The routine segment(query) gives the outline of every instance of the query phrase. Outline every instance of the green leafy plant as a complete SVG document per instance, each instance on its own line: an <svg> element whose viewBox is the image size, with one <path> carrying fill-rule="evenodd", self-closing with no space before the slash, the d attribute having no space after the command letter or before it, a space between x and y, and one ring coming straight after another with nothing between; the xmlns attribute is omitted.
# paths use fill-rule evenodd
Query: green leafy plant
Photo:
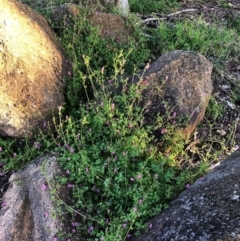
<svg viewBox="0 0 240 241"><path fill-rule="evenodd" d="M185 20L181 22L177 22L176 24L161 22L157 30L153 30L152 38L149 41L149 46L156 55L177 49L196 51L208 57L214 58L218 58L220 60L226 60L232 55L237 54L239 46L237 46L235 39L238 38L235 31L223 27L220 29L216 26L212 25L210 26L200 19L196 21Z"/></svg>
<svg viewBox="0 0 240 241"><path fill-rule="evenodd" d="M85 79L85 72L87 71L83 56L93 56L89 61L89 66L93 69L99 69L104 68L104 76L101 77L108 80L112 75L116 74L115 71L112 60L114 57L115 53L121 50L127 52L131 49L133 49L126 60L125 68L121 71L126 75L131 74L135 68L142 66L148 59L150 52L147 46L146 38L141 34L141 30L136 27L133 28L133 20L129 19L128 21L128 25L132 26L133 30L131 38L124 42L119 42L114 39L108 38L102 38L98 28L91 25L90 21L86 21L86 19L90 18L91 9L82 7L81 11L81 15L75 20L74 25L70 28L65 28L59 32L59 39L67 52L69 57L69 61L72 63L75 75L69 76L68 83L66 90L66 101L71 110L78 106L79 102L84 99L85 96L84 87L90 87L88 79ZM91 95L89 89L87 94Z"/></svg>
<svg viewBox="0 0 240 241"><path fill-rule="evenodd" d="M224 111L223 107L220 103L219 104L213 96L209 101L209 102L208 106L206 110L206 114L205 114L207 118L212 119L215 121L218 119L216 118L222 117L224 113Z"/></svg>
<svg viewBox="0 0 240 241"><path fill-rule="evenodd" d="M130 16L127 24L134 26L131 38L123 44L112 39L102 39L98 28L90 24L88 18L94 9L83 6L80 16L70 24L58 29L57 37L67 54L74 71L68 73L65 96L66 102L63 106L59 106L59 112L53 119L57 132L48 129L48 123L44 123L43 129L33 138L16 139L4 138L0 139L0 170L6 172L20 169L38 156L50 151L58 155L60 165L67 175L57 177L58 186L65 185L73 191L72 205L68 206L52 192L53 199L56 203L56 215L60 216L67 209L72 215L72 220L69 220L70 232L58 236L78 240L78 236L84 237L88 240L121 241L142 229L147 230L152 228L152 224L147 222L151 217L160 213L185 186L189 187L192 181L206 172L211 164L231 151L234 144L234 131L229 135L219 137L214 130L214 123L223 113L223 106L215 99L211 98L206 114L206 121L199 128L207 129L208 136L202 137L196 132L190 143L186 143L178 130L178 126L170 109L165 115L157 116L150 126L146 121L143 115L150 107L148 103L142 104L141 100L146 84L141 77L137 84L131 84L129 77L143 68L150 58L154 58L168 51L179 49L195 51L203 54L221 66L221 73L224 69L223 62L233 55L238 56L239 48L238 23L237 18L228 22L228 29L224 26L209 25L201 18L194 22L189 20L168 22L162 22L157 29L149 30L150 38L144 38L142 28L135 28L137 17ZM178 7L179 1L141 1L129 0L131 11L143 13L150 12L169 12ZM56 26L51 17L55 5L66 2L61 0L45 1L43 6L36 6L36 2L28 0L28 5L35 7L48 19L54 30ZM162 135L157 141L152 135L156 131Z"/></svg>
<svg viewBox="0 0 240 241"><path fill-rule="evenodd" d="M154 12L163 13L167 12L167 11L176 9L177 6L178 8L178 2L174 0L175 1L159 0L140 0L142 1L134 0L129 0L130 8L130 9L132 12L145 13L150 13Z"/></svg>
<svg viewBox="0 0 240 241"><path fill-rule="evenodd" d="M144 119L144 112L149 108L148 104L140 108L141 93L146 87L145 82L141 79L137 84L129 86L128 79L116 77L106 83L100 76L104 75L103 71L91 70L89 57L84 56L88 71L88 78L92 86L94 98L80 104L79 109L75 114L74 119L71 117L63 118L62 109L59 113L60 122L57 126L58 134L61 140L56 150L60 155L59 160L61 168L68 174L68 178L60 178L62 185L67 185L73 189L74 207L75 213L81 216L81 224L76 229L89 240L125 240L134 231L151 228L150 223L147 227L145 221L158 213L164 208L175 193L182 189L185 183L190 181L194 175L190 176L190 171L182 172L179 179L178 174L181 169L174 159L174 155L168 155L154 145L152 131L163 128L159 122L155 125L151 126L146 125ZM113 65L116 71L120 72L126 62L125 54L121 51L113 60ZM172 123L166 119L164 122L163 143L169 134L174 138ZM178 145L178 147L173 147L175 155L181 152L184 146ZM123 90L113 95L113 90L118 90L121 84ZM95 88L95 83L99 85L101 89ZM85 86L86 95L88 96L86 87ZM77 222L74 218L72 222Z"/></svg>

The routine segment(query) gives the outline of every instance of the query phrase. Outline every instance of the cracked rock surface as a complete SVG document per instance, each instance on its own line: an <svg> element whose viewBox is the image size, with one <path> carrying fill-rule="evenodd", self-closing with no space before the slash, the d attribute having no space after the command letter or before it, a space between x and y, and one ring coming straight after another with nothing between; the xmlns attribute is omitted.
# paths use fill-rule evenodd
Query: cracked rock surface
<svg viewBox="0 0 240 241"><path fill-rule="evenodd" d="M231 240L240 241L240 178L240 150L231 155L226 159L211 172L205 176L199 179L188 189L181 193L170 205L169 209L164 210L161 214L148 221L148 223L152 223L153 228L149 232L131 239L133 241L186 241L204 241L208 240L215 241L226 241Z"/></svg>

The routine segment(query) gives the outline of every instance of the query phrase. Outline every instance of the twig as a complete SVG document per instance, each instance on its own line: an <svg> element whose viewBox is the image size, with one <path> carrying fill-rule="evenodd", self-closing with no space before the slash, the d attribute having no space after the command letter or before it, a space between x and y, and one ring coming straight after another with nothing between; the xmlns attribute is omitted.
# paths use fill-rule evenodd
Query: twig
<svg viewBox="0 0 240 241"><path fill-rule="evenodd" d="M159 18L148 18L146 19L141 21L141 23L145 23L151 21L159 21L161 19Z"/></svg>
<svg viewBox="0 0 240 241"><path fill-rule="evenodd" d="M239 113L234 124L234 128L232 132L231 130L231 134L229 138L226 143L230 143L230 146L234 144L233 143L236 132L239 120L240 115Z"/></svg>
<svg viewBox="0 0 240 241"><path fill-rule="evenodd" d="M141 24L144 24L151 21L159 21L164 20L172 16L187 12L193 12L197 10L198 9L186 9L173 13L169 14L161 18L157 18L153 17L148 18L141 21Z"/></svg>
<svg viewBox="0 0 240 241"><path fill-rule="evenodd" d="M185 10L177 11L177 12L166 15L166 17L169 17L180 14L184 12L193 12L199 10L197 9L183 9Z"/></svg>
<svg viewBox="0 0 240 241"><path fill-rule="evenodd" d="M228 3L228 6L234 9L240 9L240 5L234 5L230 3Z"/></svg>
<svg viewBox="0 0 240 241"><path fill-rule="evenodd" d="M200 140L194 140L196 141L192 141L185 149L185 151L190 150L192 146L194 146L199 143L200 143Z"/></svg>

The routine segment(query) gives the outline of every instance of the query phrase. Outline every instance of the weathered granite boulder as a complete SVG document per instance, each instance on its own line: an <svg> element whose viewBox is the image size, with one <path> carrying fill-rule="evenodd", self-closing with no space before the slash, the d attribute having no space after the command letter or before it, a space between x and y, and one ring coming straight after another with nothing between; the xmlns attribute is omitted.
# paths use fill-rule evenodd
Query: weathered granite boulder
<svg viewBox="0 0 240 241"><path fill-rule="evenodd" d="M131 26L127 26L126 24L126 20L122 17L118 15L109 13L102 13L98 12L100 13L95 13L90 20L94 26L98 26L100 30L100 33L103 38L112 38L116 41L120 43L126 42L131 36L133 29Z"/></svg>
<svg viewBox="0 0 240 241"><path fill-rule="evenodd" d="M98 11L94 11L90 16L89 14L88 19L93 26L99 27L101 37L106 38L112 38L120 43L125 42L131 37L132 27L126 25L126 20L121 16L116 14L108 13ZM63 28L70 25L74 23L74 19L78 17L82 10L82 6L70 3L66 3L54 8L52 15L52 19L54 23L56 29Z"/></svg>
<svg viewBox="0 0 240 241"><path fill-rule="evenodd" d="M152 120L155 120L158 114L162 114L170 116L174 115L179 122L181 120L183 124L182 133L188 138L195 129L197 125L204 116L206 108L213 90L213 84L211 79L212 65L205 57L200 54L193 52L176 50L163 55L153 62L146 71L139 74L144 79L143 83L147 85L146 89L143 93L143 106L146 106L146 103L150 103L145 114L146 120L148 124L152 124ZM139 81L139 77L136 77L134 81L135 83ZM183 122L187 120L187 124Z"/></svg>
<svg viewBox="0 0 240 241"><path fill-rule="evenodd" d="M62 221L68 218L68 216L64 215L60 218L55 217L52 215L56 214L56 204L52 202L50 191L54 187L58 196L67 203L68 203L71 196L67 187L62 187L58 189L55 187L53 182L55 174L62 174L58 165L57 158L53 155L48 154L35 160L25 168L15 173L10 177L8 190L5 192L1 206L0 213L0 241L52 241L57 238L60 231L63 233L67 225Z"/></svg>
<svg viewBox="0 0 240 241"><path fill-rule="evenodd" d="M0 100L0 134L4 136L19 137L23 137L29 134L43 121L43 117L49 118L52 111L57 109L57 107L63 103L64 99L63 94L64 82L64 78L67 74L68 70L65 58L60 47L57 43L54 35L44 18L33 10L18 1L12 0L0 0Z"/></svg>
<svg viewBox="0 0 240 241"><path fill-rule="evenodd" d="M208 174L198 180L171 203L169 208L165 210L159 215L148 221L148 223L153 225L149 232L133 238L131 241L215 241L240 241L240 190L239 186L240 166L240 151L237 151L223 161Z"/></svg>

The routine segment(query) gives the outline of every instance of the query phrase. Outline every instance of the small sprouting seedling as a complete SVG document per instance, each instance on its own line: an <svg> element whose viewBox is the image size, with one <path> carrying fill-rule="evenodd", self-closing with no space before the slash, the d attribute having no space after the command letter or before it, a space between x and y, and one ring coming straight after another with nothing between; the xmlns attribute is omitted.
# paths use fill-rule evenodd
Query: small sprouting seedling
<svg viewBox="0 0 240 241"><path fill-rule="evenodd" d="M223 106L218 102L216 100L214 97L211 97L209 101L209 103L207 107L205 115L206 117L215 121L216 121L218 117L219 118L223 116L224 112Z"/></svg>

